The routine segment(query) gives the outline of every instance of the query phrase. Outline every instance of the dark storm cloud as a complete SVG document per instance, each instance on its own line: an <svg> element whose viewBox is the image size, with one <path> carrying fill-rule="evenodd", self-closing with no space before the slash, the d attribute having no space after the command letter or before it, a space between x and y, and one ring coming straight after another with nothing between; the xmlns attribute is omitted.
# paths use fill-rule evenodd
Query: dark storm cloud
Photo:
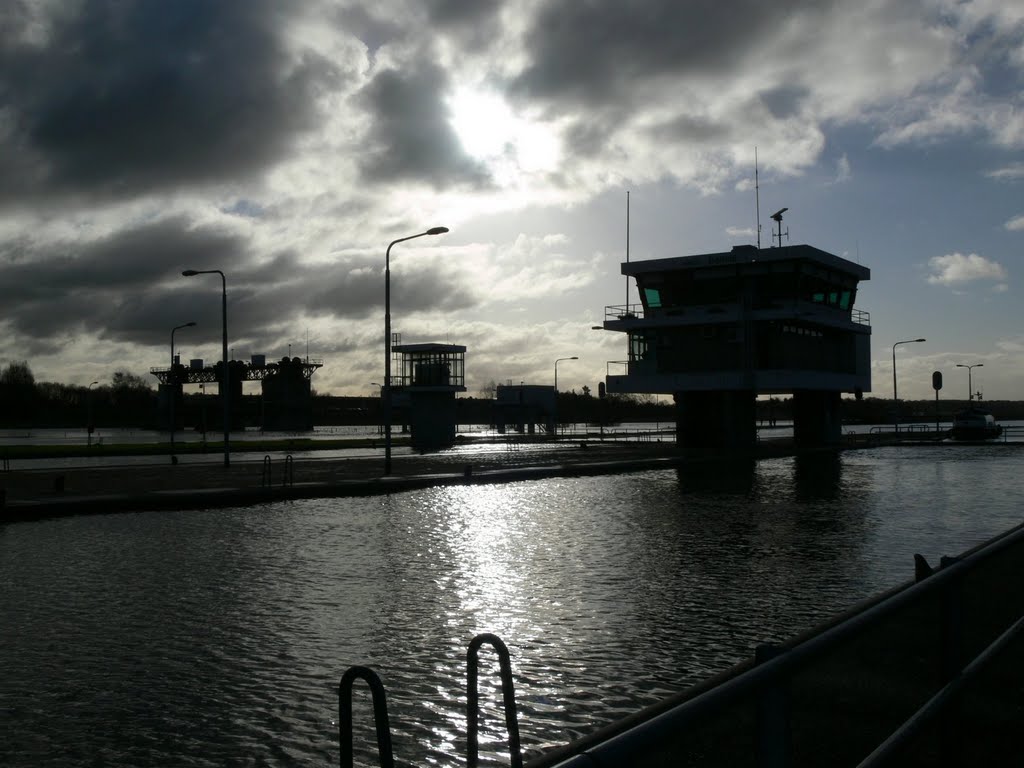
<svg viewBox="0 0 1024 768"><path fill-rule="evenodd" d="M504 4L504 0L425 0L424 4L431 22L435 24L461 26L465 25L486 23L498 14Z"/></svg>
<svg viewBox="0 0 1024 768"><path fill-rule="evenodd" d="M811 94L806 87L793 85L780 87L761 92L759 97L765 106L774 117L780 119L786 119L798 114L804 103Z"/></svg>
<svg viewBox="0 0 1024 768"><path fill-rule="evenodd" d="M43 27L46 34L35 33L17 6L2 12L0 44L0 98L11 130L0 134L0 200L63 192L118 197L192 184L250 176L273 164L288 151L292 138L315 120L314 91L338 76L334 65L310 55L292 61L281 42L283 5L258 0L174 0L92 0L69 12L63 3Z"/></svg>
<svg viewBox="0 0 1024 768"><path fill-rule="evenodd" d="M195 321L203 330L188 330L189 338L219 337L221 324L221 282L218 275L181 276L183 269L222 270L226 275L229 300L229 334L231 338L270 342L302 316L361 318L383 309L383 267L379 257L332 264L303 264L295 253L285 252L263 261L251 261L246 239L218 229L193 227L183 218L171 218L120 232L89 244L66 243L42 247L25 241L9 242L0 251L0 296L7 328L25 339L27 344L51 343L86 331L106 340L164 344L174 326ZM451 275L418 266L409 268L393 286L393 306L405 314L421 310L456 309L474 304L474 295Z"/></svg>
<svg viewBox="0 0 1024 768"><path fill-rule="evenodd" d="M120 232L89 244L67 243L43 246L32 245L24 241L6 243L0 251L0 300L5 308L4 320L20 333L34 337L68 334L84 328L103 333L144 333L153 328L169 328L181 322L179 314L168 318L163 300L151 300L168 281L185 280L180 274L184 268L228 270L243 259L243 242L225 233L191 228L183 218L172 218ZM131 306L148 305L149 320L138 320L143 313L130 313Z"/></svg>
<svg viewBox="0 0 1024 768"><path fill-rule="evenodd" d="M713 142L727 140L731 132L731 126L725 123L709 120L705 118L683 115L660 125L651 130L652 137L658 140L669 140L675 142L688 142L692 143Z"/></svg>
<svg viewBox="0 0 1024 768"><path fill-rule="evenodd" d="M835 3L821 0L784 0L772 3L750 0L724 3L719 0L637 0L629 3L567 2L549 0L534 20L525 38L531 52L531 62L512 85L520 93L552 102L568 102L575 106L596 106L626 98L632 84L655 77L713 74L719 77L748 66L772 33L772 28L796 12L817 11Z"/></svg>
<svg viewBox="0 0 1024 768"><path fill-rule="evenodd" d="M505 0L425 0L424 4L427 11L430 25L457 39L461 48L466 51L477 51L484 50L502 34L499 13Z"/></svg>
<svg viewBox="0 0 1024 768"><path fill-rule="evenodd" d="M444 99L448 82L445 72L429 60L424 59L404 70L383 70L369 82L360 95L361 104L372 114L372 124L366 136L367 153L359 165L367 181L387 183L404 180L424 182L439 188L465 184L477 187L486 186L488 179L485 170L465 154L450 124Z"/></svg>

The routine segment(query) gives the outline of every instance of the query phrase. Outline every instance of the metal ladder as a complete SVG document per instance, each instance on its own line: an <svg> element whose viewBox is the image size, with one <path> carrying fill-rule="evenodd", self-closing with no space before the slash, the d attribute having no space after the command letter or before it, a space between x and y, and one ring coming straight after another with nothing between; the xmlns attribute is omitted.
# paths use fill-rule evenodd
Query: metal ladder
<svg viewBox="0 0 1024 768"><path fill-rule="evenodd" d="M292 454L288 454L284 460L284 466L281 485L286 486L294 485L294 462ZM261 487L272 487L272 481L271 458L269 454L263 458L261 473Z"/></svg>
<svg viewBox="0 0 1024 768"><path fill-rule="evenodd" d="M522 768L521 745L515 703L515 697L509 650L503 641L493 633L482 633L472 639L467 652L467 766L477 768L479 759L479 719L478 661L479 649L485 643L490 644L498 654L502 692L512 768ZM355 679L363 679L369 684L372 696L374 723L377 737L379 765L383 768L393 768L394 764L390 727L384 687L378 675L369 667L353 666L344 673L338 686L339 708L338 726L339 730L340 767L349 768L353 767L352 694Z"/></svg>

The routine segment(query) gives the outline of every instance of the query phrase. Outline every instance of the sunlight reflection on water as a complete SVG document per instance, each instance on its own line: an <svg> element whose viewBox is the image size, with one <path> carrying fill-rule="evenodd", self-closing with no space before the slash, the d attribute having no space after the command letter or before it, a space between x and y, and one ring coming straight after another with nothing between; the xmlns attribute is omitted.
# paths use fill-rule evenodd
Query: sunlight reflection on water
<svg viewBox="0 0 1024 768"><path fill-rule="evenodd" d="M1017 481L1022 453L994 447L967 451L894 448L802 460L782 459L690 470L431 489L386 497L289 502L248 509L127 514L8 525L0 528L0 639L5 649L0 665L6 736L0 746L0 764L22 766L79 764L220 766L233 761L337 765L337 681L350 664L372 665L386 683L398 763L459 765L465 752L465 651L471 637L486 630L504 638L512 653L524 749L529 753L563 743L734 664L761 642L786 637L912 575L912 554L955 554L1019 522L1024 492ZM480 657L484 728L480 744L489 763L506 762L496 660L486 649ZM359 695L356 712L358 754L369 763L373 739L366 697Z"/></svg>

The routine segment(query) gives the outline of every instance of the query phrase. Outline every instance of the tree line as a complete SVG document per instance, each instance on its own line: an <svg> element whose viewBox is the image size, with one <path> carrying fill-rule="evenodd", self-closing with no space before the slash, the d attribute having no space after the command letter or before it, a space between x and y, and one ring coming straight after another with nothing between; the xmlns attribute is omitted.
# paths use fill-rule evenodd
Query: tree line
<svg viewBox="0 0 1024 768"><path fill-rule="evenodd" d="M147 380L126 370L116 370L108 380L86 386L36 381L27 361L15 361L0 370L0 428L83 428L90 423L96 427L165 429L168 425L159 423L157 393ZM639 394L609 394L605 397L595 396L588 386L579 391L558 392L557 399L559 422L568 423L673 422L676 409L670 398ZM381 424L380 398L320 395L314 392L312 399L313 422L318 425ZM894 416L892 399L867 397L860 400L845 397L841 403L841 416L846 423L890 424ZM199 428L203 423L216 431L221 417L212 404L216 396L187 393L182 400L185 428ZM491 423L494 387L486 386L474 397L459 397L456 402L459 424ZM792 420L792 400L788 397L759 398L755 412L760 423ZM930 422L936 418L935 401L900 401L900 420ZM1024 420L1024 401L987 401L983 404L999 420ZM259 426L261 395L245 395L238 407L246 426ZM939 418L947 422L953 413L969 405L964 400L939 400Z"/></svg>
<svg viewBox="0 0 1024 768"><path fill-rule="evenodd" d="M51 382L37 382L27 361L15 361L0 370L0 425L8 428L81 427L89 421L115 427L140 427L147 419L152 422L156 404L156 393L143 378L124 370L115 371L109 382L98 382L94 385L73 385Z"/></svg>

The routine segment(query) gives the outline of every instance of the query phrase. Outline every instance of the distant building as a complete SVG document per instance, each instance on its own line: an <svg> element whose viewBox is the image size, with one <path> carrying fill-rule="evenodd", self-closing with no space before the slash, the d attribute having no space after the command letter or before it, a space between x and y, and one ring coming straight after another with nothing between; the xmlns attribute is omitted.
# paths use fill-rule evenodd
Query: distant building
<svg viewBox="0 0 1024 768"><path fill-rule="evenodd" d="M748 448L756 442L755 396L792 394L794 405L794 436L799 444L810 446L835 444L841 437L839 402L841 394L870 391L870 326L868 313L855 308L858 282L871 278L867 268L805 244L766 249L740 245L727 252L623 263L622 274L636 278L641 305L606 307L604 329L627 333L629 358L607 376L607 390L613 393L672 393L677 404L677 433L682 446L693 449L709 446L727 450Z"/></svg>
<svg viewBox="0 0 1024 768"><path fill-rule="evenodd" d="M505 384L497 387L494 408L495 425L498 432L503 434L510 427L516 432L534 434L537 424L550 434L554 434L556 427L556 397L555 388L550 385Z"/></svg>

